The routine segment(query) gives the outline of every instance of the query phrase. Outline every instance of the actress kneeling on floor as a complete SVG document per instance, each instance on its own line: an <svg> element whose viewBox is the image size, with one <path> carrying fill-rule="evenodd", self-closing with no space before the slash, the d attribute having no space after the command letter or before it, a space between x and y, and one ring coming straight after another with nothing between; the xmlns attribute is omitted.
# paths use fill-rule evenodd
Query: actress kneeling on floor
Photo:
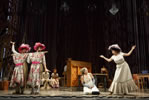
<svg viewBox="0 0 149 100"><path fill-rule="evenodd" d="M86 68L82 68L81 71L82 75L81 78L81 82L83 86L83 90L84 94L96 94L94 95L98 94L97 95L101 93L99 91L95 84L95 80L92 74L90 73L88 73L88 69Z"/></svg>

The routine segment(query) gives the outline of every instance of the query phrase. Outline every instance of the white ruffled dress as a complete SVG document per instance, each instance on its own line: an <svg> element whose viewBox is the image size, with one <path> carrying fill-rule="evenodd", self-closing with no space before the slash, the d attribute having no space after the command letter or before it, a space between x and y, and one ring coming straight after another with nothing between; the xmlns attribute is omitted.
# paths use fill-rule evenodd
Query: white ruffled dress
<svg viewBox="0 0 149 100"><path fill-rule="evenodd" d="M116 70L113 81L109 89L110 92L113 92L113 94L126 94L130 92L130 91L134 91L138 89L138 88L133 80L131 72L129 66L125 60L123 56L125 54L121 52L121 53L115 56L114 54L111 58L114 60L115 64L116 62Z"/></svg>

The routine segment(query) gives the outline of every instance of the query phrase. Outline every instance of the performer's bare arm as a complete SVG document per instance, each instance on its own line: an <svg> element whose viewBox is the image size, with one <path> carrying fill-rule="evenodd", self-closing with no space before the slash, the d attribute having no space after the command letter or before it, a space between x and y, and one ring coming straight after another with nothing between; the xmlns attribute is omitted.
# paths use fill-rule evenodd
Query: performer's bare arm
<svg viewBox="0 0 149 100"><path fill-rule="evenodd" d="M131 49L128 53L124 53L124 56L130 56L136 47L135 44L134 47L133 45Z"/></svg>
<svg viewBox="0 0 149 100"><path fill-rule="evenodd" d="M43 53L48 53L48 51L43 51Z"/></svg>
<svg viewBox="0 0 149 100"><path fill-rule="evenodd" d="M45 71L45 72L50 70L47 69L46 63L45 54L43 58L43 63Z"/></svg>
<svg viewBox="0 0 149 100"><path fill-rule="evenodd" d="M35 52L30 52L28 53L23 53L26 54L30 54ZM48 53L48 51L41 51L44 53ZM14 55L16 54L12 54L12 56Z"/></svg>
<svg viewBox="0 0 149 100"><path fill-rule="evenodd" d="M111 62L112 60L112 58L106 58L105 56L101 55L99 56L108 62Z"/></svg>
<svg viewBox="0 0 149 100"><path fill-rule="evenodd" d="M15 49L15 42L11 42L13 41L9 42L12 44L12 50L13 54L19 54Z"/></svg>
<svg viewBox="0 0 149 100"><path fill-rule="evenodd" d="M81 78L81 83L84 84L84 80L82 75Z"/></svg>

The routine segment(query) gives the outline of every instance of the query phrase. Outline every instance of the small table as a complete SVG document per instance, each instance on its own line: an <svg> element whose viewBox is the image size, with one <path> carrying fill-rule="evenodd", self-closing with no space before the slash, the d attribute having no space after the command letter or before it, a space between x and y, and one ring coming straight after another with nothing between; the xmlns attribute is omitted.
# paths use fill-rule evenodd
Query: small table
<svg viewBox="0 0 149 100"><path fill-rule="evenodd" d="M104 90L106 93L107 85L107 80L108 74L97 73L93 73L93 75L96 81L96 87L98 85L99 81L99 79L100 81L102 77L103 78Z"/></svg>

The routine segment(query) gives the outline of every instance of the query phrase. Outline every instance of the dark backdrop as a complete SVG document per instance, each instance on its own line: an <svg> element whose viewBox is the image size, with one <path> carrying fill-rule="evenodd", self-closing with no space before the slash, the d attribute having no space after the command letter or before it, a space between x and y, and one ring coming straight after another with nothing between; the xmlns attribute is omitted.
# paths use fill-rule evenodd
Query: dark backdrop
<svg viewBox="0 0 149 100"><path fill-rule="evenodd" d="M149 28L148 30L149 24L149 10L148 8L149 4L149 0L88 0L18 0L18 10L17 14L18 18L18 28L19 32L14 35L16 43L17 42L19 46L23 41L29 44L33 47L34 43L39 41L46 45L46 50L48 50L48 54L46 54L47 62L47 67L51 70L56 66L60 75L63 71L63 68L65 64L65 59L70 58L77 60L87 61L92 62L93 66L93 72L100 72L100 68L104 65L110 72L112 76L115 70L114 62L109 64L103 60L99 58L99 54L103 54L109 58L112 54L107 50L108 46L114 43L118 43L124 52L128 52L131 48L132 45L136 44L137 48L136 49L131 56L126 58L128 62L133 73L138 73L145 69L149 70L149 62L148 64L149 56ZM115 2L119 11L116 15L112 15L109 10L112 6L112 2ZM64 1L68 4L65 8L62 5Z"/></svg>

